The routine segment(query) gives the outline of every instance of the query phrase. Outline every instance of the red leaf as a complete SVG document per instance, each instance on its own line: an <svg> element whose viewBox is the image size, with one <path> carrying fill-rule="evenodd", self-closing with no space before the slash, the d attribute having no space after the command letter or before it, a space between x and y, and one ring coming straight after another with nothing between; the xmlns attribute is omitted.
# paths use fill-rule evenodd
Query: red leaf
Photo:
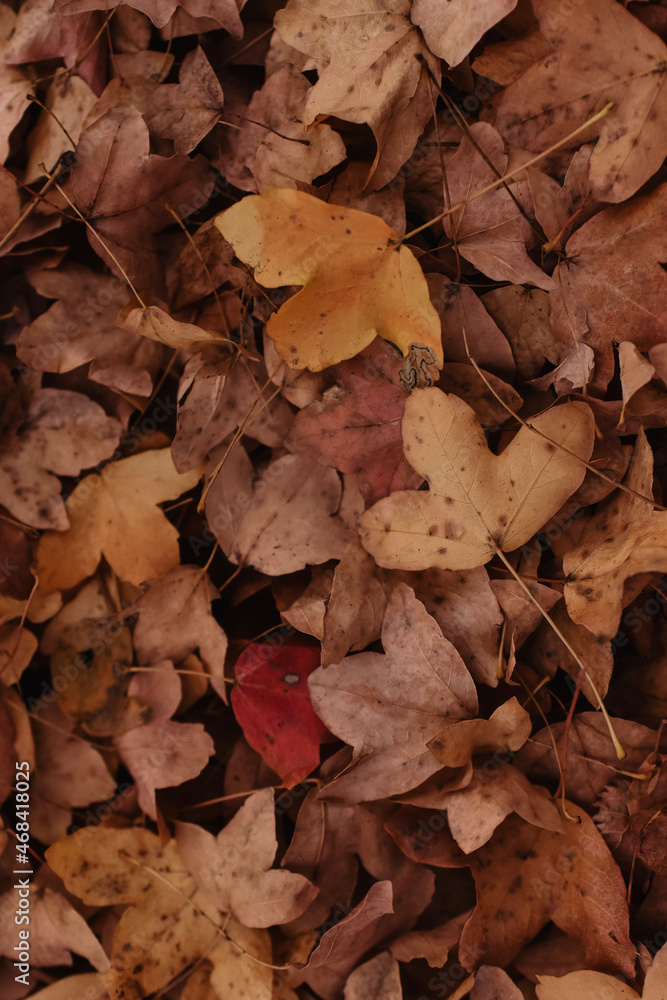
<svg viewBox="0 0 667 1000"><path fill-rule="evenodd" d="M233 710L248 742L280 776L287 788L297 784L319 765L319 746L330 734L315 713L310 699L307 677L320 663L320 648L291 645L275 648L267 644L252 643L244 650L236 664L237 685L232 690L231 699Z"/></svg>

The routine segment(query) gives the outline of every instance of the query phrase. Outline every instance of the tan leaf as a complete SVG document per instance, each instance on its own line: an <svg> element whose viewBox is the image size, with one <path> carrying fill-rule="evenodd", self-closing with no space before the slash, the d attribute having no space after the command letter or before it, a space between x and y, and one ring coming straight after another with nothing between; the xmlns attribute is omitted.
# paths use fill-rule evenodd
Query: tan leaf
<svg viewBox="0 0 667 1000"><path fill-rule="evenodd" d="M470 408L456 397L446 395L435 387L415 391L407 401L403 423L404 448L411 464L429 482L429 491L398 492L378 502L360 518L362 543L382 567L416 570L433 566L453 570L468 569L484 565L499 548L509 552L525 543L579 486L586 472L582 459L589 458L593 445L593 416L585 404L569 403L533 418L529 427L523 427L499 457L492 454Z"/></svg>
<svg viewBox="0 0 667 1000"><path fill-rule="evenodd" d="M435 622L405 584L397 584L388 602L382 632L385 654L369 652L348 657L336 666L317 670L310 675L309 684L313 706L328 728L355 749L352 766L327 787L326 796L350 802L377 799L413 788L439 769L437 762L426 745L443 727L444 719L462 719L477 711L477 699L474 684L455 648L444 638Z"/></svg>
<svg viewBox="0 0 667 1000"><path fill-rule="evenodd" d="M429 749L442 765L449 767L459 767L468 764L474 755L508 749L514 751L520 749L529 737L532 727L530 716L515 698L511 698L496 709L488 720L480 718L456 722L445 728L428 743Z"/></svg>
<svg viewBox="0 0 667 1000"><path fill-rule="evenodd" d="M571 349L573 340L581 341L594 350L596 366L594 386L605 389L614 372L613 342L630 341L643 353L667 340L667 276L659 262L667 257L667 183L645 196L604 210L582 225L567 242L565 249L566 259L554 272L556 287L551 296L551 322L553 335L565 353Z"/></svg>
<svg viewBox="0 0 667 1000"><path fill-rule="evenodd" d="M391 181L410 155L432 112L427 74L422 71L421 61L426 60L433 77L439 82L441 68L410 23L410 5L408 0L370 0L361 7L357 0L291 0L275 17L275 28L285 42L318 61L319 79L311 91L303 113L303 121L308 126L320 115L334 115L342 120L369 124L375 134L377 154L370 173L374 187L379 188Z"/></svg>
<svg viewBox="0 0 667 1000"><path fill-rule="evenodd" d="M111 946L111 967L104 977L110 996L115 1000L141 997L156 991L176 977L193 962L209 953L220 933L222 918L185 871L174 840L169 840L162 848L158 837L147 830L138 828L116 829L104 827L84 828L57 842L46 852L50 866L63 880L67 889L88 905L97 907L127 904L114 931Z"/></svg>
<svg viewBox="0 0 667 1000"><path fill-rule="evenodd" d="M347 979L344 992L344 1000L402 1000L403 996L398 963L391 953L385 951L355 969Z"/></svg>
<svg viewBox="0 0 667 1000"><path fill-rule="evenodd" d="M223 549L232 562L252 565L261 572L274 576L303 569L309 563L317 564L341 556L351 534L336 515L341 498L341 484L338 476L333 470L325 469L314 460L285 454L271 463L253 488L236 493L226 480L226 464L210 490L206 503L207 517ZM249 472L250 464L244 452L235 447L240 465Z"/></svg>
<svg viewBox="0 0 667 1000"><path fill-rule="evenodd" d="M652 510L652 504L618 490L598 509L588 525L583 543L565 554L562 565L566 575L565 598L570 616L576 623L584 625L596 635L612 639L618 628L623 608L637 593L626 589L626 582L639 573L667 570L667 545L665 533L667 526L667 512ZM624 484L646 497L652 496L653 454L644 432L640 430L631 463Z"/></svg>
<svg viewBox="0 0 667 1000"><path fill-rule="evenodd" d="M535 826L557 831L563 831L563 819L556 805L544 794L543 790L533 786L523 774L507 763L490 769L475 768L471 782L463 789L446 793L443 797L442 809L446 809L448 823L453 836L463 851L468 855L488 841L499 824L513 811L527 822Z"/></svg>
<svg viewBox="0 0 667 1000"><path fill-rule="evenodd" d="M558 0L535 0L534 7L542 31L553 51L532 66L505 91L499 108L498 127L508 140L523 148L542 150L562 138L610 101L615 102L612 110L596 127L599 137L591 158L590 175L595 197L618 203L630 197L657 171L665 156L664 134L667 117L664 67L667 49L659 37L613 0L602 0L578 6L575 14L566 13Z"/></svg>
<svg viewBox="0 0 667 1000"><path fill-rule="evenodd" d="M536 990L538 1000L588 1000L592 997L599 997L605 1000L639 1000L640 995L628 985L609 975L599 972L583 970L569 973L561 977L544 976L538 975L538 983Z"/></svg>
<svg viewBox="0 0 667 1000"><path fill-rule="evenodd" d="M139 699L151 709L151 714L147 721L115 738L114 742L122 759L135 781L138 805L152 819L157 819L156 789L177 786L196 777L206 766L215 749L212 738L206 733L201 723L176 722L170 718L179 706L182 692L180 680L169 660L154 664L155 672L135 674L129 685L128 694Z"/></svg>
<svg viewBox="0 0 667 1000"><path fill-rule="evenodd" d="M450 66L456 66L464 59L482 36L516 6L516 0L453 0L415 0L411 16L413 22L420 28L431 51L448 62Z"/></svg>
<svg viewBox="0 0 667 1000"><path fill-rule="evenodd" d="M166 572L179 563L178 532L168 521L157 505L167 500L175 499L199 482L199 469L180 475L176 472L168 448L141 453L105 466L101 474L85 477L75 488L67 502L70 525L68 531L48 531L40 538L36 562L42 588L47 591L72 587L95 572L102 555L119 577L137 585L146 580Z"/></svg>
<svg viewBox="0 0 667 1000"><path fill-rule="evenodd" d="M306 878L296 873L271 869L277 848L275 832L274 794L272 789L263 789L250 796L242 807L216 837L195 824L177 823L177 843L184 862L202 891L222 911L229 912L248 927L265 927L290 921L304 911L318 892Z"/></svg>
<svg viewBox="0 0 667 1000"><path fill-rule="evenodd" d="M563 823L563 832L540 829L512 815L501 824L490 841L470 856L461 855L447 829L429 830L430 838L425 838L418 824L423 813L418 809L404 807L390 819L387 827L408 857L449 868L469 864L476 882L477 904L462 933L459 945L459 960L465 968L473 968L482 953L486 962L505 968L549 920L581 943L590 967L614 968L627 976L634 975L635 949L628 935L629 922L625 881L589 814L567 802L568 812L580 821Z"/></svg>
<svg viewBox="0 0 667 1000"><path fill-rule="evenodd" d="M214 619L211 610L211 602L217 598L218 592L206 574L198 567L178 566L162 577L149 581L146 592L133 606L140 613L134 629L133 640L138 662L145 665L166 659L178 664L196 650L207 670L213 688L223 700L227 700L224 678L224 666L227 647L227 636Z"/></svg>
<svg viewBox="0 0 667 1000"><path fill-rule="evenodd" d="M60 484L56 476L77 476L82 469L89 468L110 457L120 438L121 426L118 421L107 416L101 406L79 393L53 388L44 388L37 391L31 400L26 418L16 439L6 438L0 457L0 486L3 496L3 503L16 518L33 527L63 531L70 523L60 495Z"/></svg>

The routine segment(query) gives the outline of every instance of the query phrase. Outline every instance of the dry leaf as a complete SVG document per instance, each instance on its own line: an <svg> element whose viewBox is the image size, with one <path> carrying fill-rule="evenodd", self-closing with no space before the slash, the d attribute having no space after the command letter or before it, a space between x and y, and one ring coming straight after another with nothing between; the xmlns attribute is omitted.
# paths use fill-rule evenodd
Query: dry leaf
<svg viewBox="0 0 667 1000"><path fill-rule="evenodd" d="M216 838L202 828L193 824L179 823L177 827L177 842L183 861L204 894L223 912L228 912L248 927L266 927L287 922L300 914L314 898L316 891L307 879L293 872L271 870L277 847L272 789L264 789L251 796Z"/></svg>
<svg viewBox="0 0 667 1000"><path fill-rule="evenodd" d="M593 444L592 414L586 406L572 402L531 419L529 427L523 427L499 457L492 454L471 409L455 396L447 396L435 387L415 392L407 401L403 423L404 448L412 466L429 482L429 491L398 492L378 502L360 518L362 542L381 566L414 570L436 566L443 569L469 569L485 564L499 548L509 552L525 543L579 486L586 470L582 460L589 458Z"/></svg>
<svg viewBox="0 0 667 1000"><path fill-rule="evenodd" d="M135 781L138 802L142 810L149 816L156 820L157 810L155 789L177 786L195 777L204 769L214 752L214 743L201 724L176 722L170 718L178 707L182 694L180 678L169 661L154 664L155 672L136 674L129 683L128 694L141 700L149 709L147 721L117 737L114 741L122 759Z"/></svg>
<svg viewBox="0 0 667 1000"><path fill-rule="evenodd" d="M63 476L77 476L82 469L92 467L110 457L119 440L121 429L119 422L107 416L99 405L81 394L54 388L37 390L31 401L25 419L16 438L5 439L5 446L0 456L0 483L4 504L12 514L26 524L43 529L65 530L70 523L60 495L60 483L53 473Z"/></svg>
<svg viewBox="0 0 667 1000"><path fill-rule="evenodd" d="M353 765L327 787L326 796L352 802L398 794L416 786L438 770L438 764L426 745L443 727L443 719L457 720L476 713L477 701L474 685L459 655L406 584L397 584L388 602L381 636L386 654L368 652L348 657L336 666L314 671L309 680L312 701L316 711L331 731L355 748Z"/></svg>
<svg viewBox="0 0 667 1000"><path fill-rule="evenodd" d="M618 629L623 608L643 587L643 580L639 577L634 588L630 579L640 573L667 570L667 549L663 540L667 523L667 512L653 510L650 502L617 490L595 514L589 523L582 544L567 552L562 563L566 575L565 598L570 616L576 623L584 625L597 636L612 638ZM628 473L624 481L626 486L649 499L652 493L653 467L652 453L644 434L640 431Z"/></svg>
<svg viewBox="0 0 667 1000"><path fill-rule="evenodd" d="M70 526L66 531L45 533L40 540L37 553L37 570L43 590L68 589L93 574L103 556L119 577L137 585L174 567L179 561L177 529L171 525L157 505L167 500L173 500L196 485L199 479L199 470L180 475L175 471L168 448L140 454L106 465L100 474L84 478L73 491L67 503Z"/></svg>
<svg viewBox="0 0 667 1000"><path fill-rule="evenodd" d="M580 5L571 16L562 11L558 0L534 0L534 10L540 21L540 29L554 51L532 66L505 91L499 108L498 128L513 144L531 149L544 149L559 140L612 100L615 106L595 128L599 138L591 157L590 175L593 194L604 201L621 202L637 191L659 168L665 155L664 132L667 109L664 90L664 65L667 49L661 40L613 0L598 0L593 4Z"/></svg>
<svg viewBox="0 0 667 1000"><path fill-rule="evenodd" d="M256 280L267 288L290 284L305 285L302 291L287 301L269 321L267 331L288 366L318 371L360 352L378 335L395 342L406 356L412 344L423 346L439 366L443 363L437 315L429 302L425 279L415 258L406 247L391 244L399 236L378 217L329 204L302 192L285 189L268 189L260 196L248 196L215 220L237 255L254 270Z"/></svg>

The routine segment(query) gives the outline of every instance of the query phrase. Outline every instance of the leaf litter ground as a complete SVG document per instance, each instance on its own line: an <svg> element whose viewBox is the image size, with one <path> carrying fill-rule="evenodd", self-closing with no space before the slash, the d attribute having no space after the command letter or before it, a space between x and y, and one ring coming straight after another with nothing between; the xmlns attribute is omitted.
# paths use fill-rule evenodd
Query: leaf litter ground
<svg viewBox="0 0 667 1000"><path fill-rule="evenodd" d="M665 99L667 20L663 4L545 0L168 0L30 0L0 5L3 89L0 251L3 257L0 437L0 983L7 1000L355 1000L661 998L667 994L666 576L667 293Z"/></svg>

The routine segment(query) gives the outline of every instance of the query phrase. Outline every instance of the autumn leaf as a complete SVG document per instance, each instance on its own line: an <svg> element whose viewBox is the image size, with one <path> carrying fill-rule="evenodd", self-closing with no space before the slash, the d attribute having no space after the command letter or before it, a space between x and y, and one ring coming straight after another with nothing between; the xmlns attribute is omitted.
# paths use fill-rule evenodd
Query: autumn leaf
<svg viewBox="0 0 667 1000"><path fill-rule="evenodd" d="M618 490L594 515L581 545L572 548L564 557L563 568L566 574L565 598L571 618L597 635L612 638L618 629L624 604L643 588L643 580L639 578L633 591L632 578L642 573L667 569L667 551L664 540L667 523L667 512L653 510L651 502ZM650 499L652 491L653 469L652 453L644 433L640 431L625 483L634 492Z"/></svg>
<svg viewBox="0 0 667 1000"><path fill-rule="evenodd" d="M516 0L474 0L470 2L443 0L414 0L411 16L412 20L421 30L432 52L444 59L452 66L459 64L471 50L485 32L516 7Z"/></svg>
<svg viewBox="0 0 667 1000"><path fill-rule="evenodd" d="M554 282L528 257L526 245L530 238L530 226L508 189L500 187L465 204L468 200L506 173L508 161L501 136L489 123L479 122L472 125L447 163L446 172L447 186L451 204L464 206L443 220L446 234L455 241L459 252L483 273L497 281L526 282L550 291Z"/></svg>
<svg viewBox="0 0 667 1000"><path fill-rule="evenodd" d="M82 394L54 388L45 388L37 391L33 397L16 436L5 434L4 447L0 452L0 483L4 505L18 518L27 524L44 529L63 531L68 525L68 516L60 495L60 483L54 474L76 476L82 469L91 467L111 456L119 440L121 428L117 421L107 416L99 405Z"/></svg>
<svg viewBox="0 0 667 1000"><path fill-rule="evenodd" d="M180 678L169 661L154 664L153 672L135 674L130 683L127 694L141 700L149 709L147 721L117 737L114 742L122 759L135 781L138 802L145 813L155 819L157 815L156 789L177 786L197 776L204 768L214 752L214 742L200 723L179 722L170 718L178 707L182 694Z"/></svg>
<svg viewBox="0 0 667 1000"><path fill-rule="evenodd" d="M199 481L199 470L180 475L175 471L168 448L136 455L107 465L100 474L86 477L77 485L67 503L70 526L66 531L45 533L40 540L37 555L37 567L43 590L68 589L94 573L102 555L119 577L136 584L167 571L178 564L178 532L156 506L166 500L175 499Z"/></svg>
<svg viewBox="0 0 667 1000"><path fill-rule="evenodd" d="M289 921L303 911L316 895L316 890L303 876L290 872L271 869L277 847L272 789L264 789L251 796L232 819L216 837L195 824L179 823L177 829L177 843L184 862L202 891L221 911L230 913L247 927L264 927Z"/></svg>
<svg viewBox="0 0 667 1000"><path fill-rule="evenodd" d="M462 932L458 955L464 967L473 968L482 945L486 961L502 967L510 963L520 950L549 920L580 941L591 966L612 968L631 976L634 968L634 948L628 936L628 912L623 878L593 821L584 811L568 803L568 811L580 821L564 823L562 832L540 829L514 816L508 817L486 845L470 856L462 855L446 829L425 839L417 825L421 811L404 806L388 824L389 831L407 855L423 862L450 867L470 864L476 885L477 905Z"/></svg>
<svg viewBox="0 0 667 1000"><path fill-rule="evenodd" d="M667 185L662 185L648 195L629 203L606 209L579 228L566 244L566 260L559 264L554 275L557 287L551 297L551 327L557 342L571 348L573 339L591 347L595 353L595 386L604 390L613 374L613 342L631 342L642 352L665 342L667 335L667 314L665 309L667 277L659 262L667 256L665 229L667 218Z"/></svg>
<svg viewBox="0 0 667 1000"><path fill-rule="evenodd" d="M145 829L117 829L95 827L81 829L59 841L47 850L48 864L61 877L68 891L90 905L98 907L125 905L111 942L111 966L103 978L112 1000L121 1000L127 996L142 996L161 988L214 945L219 934L222 918L216 909L198 889L185 870L174 839L161 846L158 836Z"/></svg>
<svg viewBox="0 0 667 1000"><path fill-rule="evenodd" d="M667 151L664 140L667 105L665 95L665 64L667 49L661 39L613 0L602 0L579 6L571 16L562 11L558 0L535 0L534 7L542 32L554 51L533 65L505 91L499 108L498 129L514 144L531 149L544 149L567 134L610 101L616 106L599 124L599 138L590 160L590 177L594 197L616 203L628 199L657 171Z"/></svg>
<svg viewBox="0 0 667 1000"><path fill-rule="evenodd" d="M429 77L420 64L426 60L432 78L439 82L439 65L410 24L410 5L408 0L371 0L360 7L358 0L290 0L275 16L276 30L285 42L317 60L319 79L310 94L303 112L304 123L309 125L320 116L333 115L346 121L369 123L376 138L377 152L367 178L379 189L393 178L410 155L432 112Z"/></svg>
<svg viewBox="0 0 667 1000"><path fill-rule="evenodd" d="M155 254L157 245L155 234L174 221L165 205L168 200L177 206L187 205L194 199L198 208L208 197L213 185L203 158L193 161L180 154L167 161L149 152L149 131L140 113L133 108L113 108L84 130L76 149L76 164L70 182L75 204L92 225L89 240L92 250L100 256L115 275L123 280L128 274L135 284L159 291L165 280Z"/></svg>
<svg viewBox="0 0 667 1000"><path fill-rule="evenodd" d="M288 644L279 647L251 642L241 654L235 665L236 684L232 690L231 705L248 741L280 776L287 788L305 779L319 764L321 744L329 734L313 710L307 684L308 677L319 664L320 656L318 648Z"/></svg>
<svg viewBox="0 0 667 1000"><path fill-rule="evenodd" d="M425 346L439 367L442 363L439 322L428 297L425 279L415 258L405 246L392 244L399 236L376 216L329 204L304 193L287 189L268 189L260 196L248 196L216 219L223 236L231 243L237 255L254 270L256 280L267 288L293 284L306 286L271 316L266 330L289 367L318 371L361 352L378 335L395 343L406 356L412 344Z"/></svg>
<svg viewBox="0 0 667 1000"><path fill-rule="evenodd" d="M418 785L438 769L438 764L426 745L443 728L443 720L463 719L477 712L477 700L473 682L456 650L444 637L409 587L399 583L389 600L383 624L382 639L386 654L368 652L349 657L336 666L314 671L309 680L312 701L316 711L331 731L355 748L353 764L328 787L327 796L354 802L400 793Z"/></svg>
<svg viewBox="0 0 667 1000"><path fill-rule="evenodd" d="M286 440L293 452L309 455L344 472L357 474L361 490L368 502L372 502L396 490L418 485L418 477L409 466L403 454L400 425L407 396L406 388L401 384L397 353L377 338L357 358L342 362L336 368L337 385L327 390L321 398L300 411Z"/></svg>
<svg viewBox="0 0 667 1000"><path fill-rule="evenodd" d="M404 448L412 466L429 482L429 491L400 491L378 502L360 518L361 540L379 564L391 568L417 570L435 566L445 569L469 569L485 564L498 549L510 552L526 542L578 487L585 473L584 459L589 458L593 443L592 415L585 405L573 402L546 412L521 429L499 457L492 454L471 409L459 399L431 387L414 393L406 403L403 425Z"/></svg>

